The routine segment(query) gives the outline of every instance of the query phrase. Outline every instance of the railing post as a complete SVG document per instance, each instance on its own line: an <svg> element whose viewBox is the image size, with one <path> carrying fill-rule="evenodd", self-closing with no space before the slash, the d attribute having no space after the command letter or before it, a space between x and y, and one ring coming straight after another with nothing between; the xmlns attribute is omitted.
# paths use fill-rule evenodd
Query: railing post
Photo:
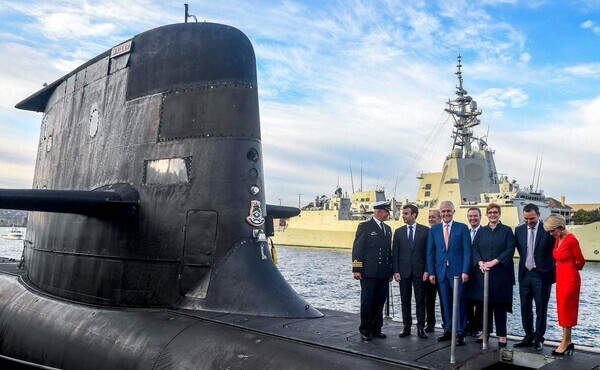
<svg viewBox="0 0 600 370"><path fill-rule="evenodd" d="M393 285L391 281L389 283L388 295L387 299L385 303L384 310L384 317L389 318L390 316L390 299L393 299Z"/></svg>
<svg viewBox="0 0 600 370"><path fill-rule="evenodd" d="M482 350L486 350L488 346L488 338L490 333L488 331L488 321L489 299L489 269L484 272L484 283L483 306L483 334Z"/></svg>
<svg viewBox="0 0 600 370"><path fill-rule="evenodd" d="M452 312L452 321L451 350L450 363L454 364L456 361L455 353L456 351L457 327L457 321L459 300L458 296L460 280L459 275L454 277Z"/></svg>

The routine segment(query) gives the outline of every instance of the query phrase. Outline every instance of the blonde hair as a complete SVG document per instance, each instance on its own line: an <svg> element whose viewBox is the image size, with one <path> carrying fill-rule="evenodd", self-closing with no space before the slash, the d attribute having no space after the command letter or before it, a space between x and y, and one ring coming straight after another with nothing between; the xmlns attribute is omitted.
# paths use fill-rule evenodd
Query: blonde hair
<svg viewBox="0 0 600 370"><path fill-rule="evenodd" d="M550 214L552 215L548 216L544 222L544 229L547 231L551 231L555 229L561 227L564 231L566 228L566 222L563 216L562 216L558 214Z"/></svg>

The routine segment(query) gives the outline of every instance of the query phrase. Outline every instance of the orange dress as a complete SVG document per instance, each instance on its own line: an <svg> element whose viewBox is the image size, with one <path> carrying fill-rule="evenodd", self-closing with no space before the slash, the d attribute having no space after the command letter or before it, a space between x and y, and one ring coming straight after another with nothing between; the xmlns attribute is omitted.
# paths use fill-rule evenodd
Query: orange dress
<svg viewBox="0 0 600 370"><path fill-rule="evenodd" d="M578 312L581 281L579 271L583 268L585 261L581 251L579 243L573 234L569 234L564 237L562 242L557 238L553 252L553 256L556 262L556 293L558 317L558 322L561 327L572 327L577 325Z"/></svg>

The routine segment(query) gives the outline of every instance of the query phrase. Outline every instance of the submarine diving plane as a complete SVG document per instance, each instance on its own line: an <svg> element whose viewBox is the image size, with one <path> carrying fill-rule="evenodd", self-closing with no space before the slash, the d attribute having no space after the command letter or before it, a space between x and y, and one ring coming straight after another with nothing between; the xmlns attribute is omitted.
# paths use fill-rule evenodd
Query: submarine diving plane
<svg viewBox="0 0 600 370"><path fill-rule="evenodd" d="M455 368L449 364L449 344L420 339L398 340L399 324L385 320L390 338L361 343L357 315L313 308L288 285L274 263L266 240L273 230L273 218L285 218L299 214L296 208L266 205L255 57L249 38L233 27L210 23L184 23L160 27L141 33L103 53L17 104L16 108L43 113L32 189L0 189L0 208L30 210L22 261L0 263L0 365L69 369L113 369L320 368L342 369ZM459 363L480 367L498 360L474 345L457 353Z"/></svg>

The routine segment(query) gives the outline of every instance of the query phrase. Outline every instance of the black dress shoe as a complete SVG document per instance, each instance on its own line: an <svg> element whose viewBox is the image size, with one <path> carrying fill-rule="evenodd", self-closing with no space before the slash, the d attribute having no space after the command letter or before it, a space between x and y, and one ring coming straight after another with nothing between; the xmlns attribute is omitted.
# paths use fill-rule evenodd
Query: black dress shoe
<svg viewBox="0 0 600 370"><path fill-rule="evenodd" d="M423 339L427 339L428 337L423 328L418 328L418 332L417 332L419 337Z"/></svg>
<svg viewBox="0 0 600 370"><path fill-rule="evenodd" d="M541 351L543 349L543 345L541 341L536 339L533 344L533 349L536 351Z"/></svg>
<svg viewBox="0 0 600 370"><path fill-rule="evenodd" d="M435 331L435 324L431 324L433 325L427 325L424 330L427 333L431 333Z"/></svg>
<svg viewBox="0 0 600 370"><path fill-rule="evenodd" d="M533 344L533 340L529 338L524 338L523 340L519 342L514 344L513 347L531 347Z"/></svg>
<svg viewBox="0 0 600 370"><path fill-rule="evenodd" d="M408 336L411 334L411 330L410 327L405 327L399 335L400 338Z"/></svg>
<svg viewBox="0 0 600 370"><path fill-rule="evenodd" d="M438 337L437 340L438 341L447 341L451 340L452 336L453 335L449 332L444 332L444 334L443 335Z"/></svg>
<svg viewBox="0 0 600 370"><path fill-rule="evenodd" d="M466 345L466 340L465 336L458 336L456 341L456 345L458 346L462 346Z"/></svg>
<svg viewBox="0 0 600 370"><path fill-rule="evenodd" d="M371 336L375 338L379 338L383 339L387 338L387 335L385 333L381 332L374 334Z"/></svg>
<svg viewBox="0 0 600 370"><path fill-rule="evenodd" d="M361 341L363 342L367 342L371 340L373 338L370 336L368 336L361 333Z"/></svg>

